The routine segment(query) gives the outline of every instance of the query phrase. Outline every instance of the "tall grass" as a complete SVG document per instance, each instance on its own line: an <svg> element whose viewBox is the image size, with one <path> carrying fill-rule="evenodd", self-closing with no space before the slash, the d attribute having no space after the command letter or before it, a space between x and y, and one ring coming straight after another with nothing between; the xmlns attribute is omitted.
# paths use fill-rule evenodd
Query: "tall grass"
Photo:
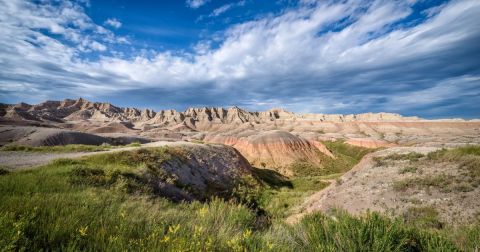
<svg viewBox="0 0 480 252"><path fill-rule="evenodd" d="M72 183L71 178L78 165L78 161L61 160L35 170L11 173L0 177L0 241L0 247L7 251L20 250L38 251L43 250L99 250L128 251L147 250L191 250L196 251L202 248L217 248L228 251L230 246L239 246L254 238L247 234L256 228L256 212L242 204L215 199L205 203L196 202L190 203L175 203L155 195L135 194L128 193L121 184L104 188L91 183ZM88 161L99 160L98 156Z"/></svg>
<svg viewBox="0 0 480 252"><path fill-rule="evenodd" d="M273 240L292 251L456 251L458 250L453 243L443 236L438 234L420 230L414 227L408 226L398 219L392 220L375 213L368 213L362 217L354 217L342 212L336 212L329 216L318 213L309 215L303 218L299 224L292 226L284 225L279 228L271 235Z"/></svg>

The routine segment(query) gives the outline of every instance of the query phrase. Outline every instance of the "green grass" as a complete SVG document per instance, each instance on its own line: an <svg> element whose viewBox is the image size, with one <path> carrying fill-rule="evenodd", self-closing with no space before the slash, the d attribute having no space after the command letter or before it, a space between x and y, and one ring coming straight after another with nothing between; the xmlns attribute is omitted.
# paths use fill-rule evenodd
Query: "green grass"
<svg viewBox="0 0 480 252"><path fill-rule="evenodd" d="M93 145L71 144L68 145L58 146L42 146L36 147L16 145L9 145L1 147L0 151L13 151L34 152L92 152L109 150L115 147L112 146L105 145L97 146Z"/></svg>
<svg viewBox="0 0 480 252"><path fill-rule="evenodd" d="M61 160L39 169L12 173L0 177L0 247L5 251L29 250L37 251L42 250L75 251L82 250L97 251L285 251L416 251L429 249L433 251L455 251L454 244L442 236L405 225L401 221L389 219L376 214L371 214L364 217L353 217L340 212L331 217L320 214L309 215L298 224L291 226L279 221L272 223L261 221L261 217L255 210L234 201L226 201L216 198L206 202L174 203L163 198L152 195L143 195L131 194L118 187L108 187L87 183L72 183L71 178L76 161Z"/></svg>
<svg viewBox="0 0 480 252"><path fill-rule="evenodd" d="M282 220L292 214L292 209L300 204L308 196L324 188L329 184L321 177L318 176L314 177L297 177L289 180L289 184L282 187L275 187L262 190L261 194L258 200L261 208L267 211L273 220Z"/></svg>
<svg viewBox="0 0 480 252"><path fill-rule="evenodd" d="M141 145L142 144L138 141L133 141L133 142L125 146L130 147L140 147Z"/></svg>
<svg viewBox="0 0 480 252"><path fill-rule="evenodd" d="M83 158L79 160L61 159L37 169L7 173L0 176L0 250L5 251L217 251L456 251L460 250L473 251L479 248L480 224L473 225L443 232L431 230L428 226L411 225L412 221L431 218L435 214L428 210L415 210L405 221L401 219L391 219L375 213L354 217L340 211L327 215L317 213L306 216L299 224L286 225L275 211L281 208L280 204L303 197L302 193L312 192L326 186L325 179L334 179L340 175L300 177L289 179L267 171L256 171L255 175L271 191L279 191L272 199L263 198L265 205L272 204L264 213L235 199L222 199L214 197L202 202L172 202L148 189L150 185L140 178L154 165L184 154L181 150L160 149L153 151L133 151L120 154L103 154ZM158 176L168 178L168 174L159 173ZM271 202L278 201L278 206Z"/></svg>
<svg viewBox="0 0 480 252"><path fill-rule="evenodd" d="M409 207L403 215L404 220L407 224L416 226L422 228L429 228L442 229L444 225L439 219L439 215L437 211L431 206L421 206L417 207Z"/></svg>
<svg viewBox="0 0 480 252"><path fill-rule="evenodd" d="M283 238L276 241L289 249L286 251L458 251L454 244L444 236L439 234L419 229L410 225L406 225L401 219L392 220L375 213L369 213L362 217L353 217L343 212L337 212L332 216L328 216L318 213L307 216L302 220L300 224L293 226L284 226L277 231L278 236Z"/></svg>

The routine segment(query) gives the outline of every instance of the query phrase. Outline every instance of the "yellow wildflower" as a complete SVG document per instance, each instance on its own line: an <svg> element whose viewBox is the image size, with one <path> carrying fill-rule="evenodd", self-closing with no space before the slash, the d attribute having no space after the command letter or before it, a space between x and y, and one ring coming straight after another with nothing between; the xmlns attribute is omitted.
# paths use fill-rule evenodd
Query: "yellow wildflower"
<svg viewBox="0 0 480 252"><path fill-rule="evenodd" d="M78 229L78 233L79 232L81 236L86 236L87 234L88 226L84 226L86 227L82 227Z"/></svg>
<svg viewBox="0 0 480 252"><path fill-rule="evenodd" d="M167 243L170 239L170 237L168 236L164 236L162 240L160 241L163 243Z"/></svg>
<svg viewBox="0 0 480 252"><path fill-rule="evenodd" d="M208 212L208 208L205 206L203 206L203 207L199 209L199 214L201 217L205 217Z"/></svg>
<svg viewBox="0 0 480 252"><path fill-rule="evenodd" d="M178 224L174 226L169 226L169 232L173 234L174 234L179 230L180 226L180 224Z"/></svg>
<svg viewBox="0 0 480 252"><path fill-rule="evenodd" d="M252 232L250 229L247 229L243 234L243 238L246 239L247 239L251 236Z"/></svg>
<svg viewBox="0 0 480 252"><path fill-rule="evenodd" d="M272 250L273 248L273 244L269 242L267 242L267 246L268 250Z"/></svg>

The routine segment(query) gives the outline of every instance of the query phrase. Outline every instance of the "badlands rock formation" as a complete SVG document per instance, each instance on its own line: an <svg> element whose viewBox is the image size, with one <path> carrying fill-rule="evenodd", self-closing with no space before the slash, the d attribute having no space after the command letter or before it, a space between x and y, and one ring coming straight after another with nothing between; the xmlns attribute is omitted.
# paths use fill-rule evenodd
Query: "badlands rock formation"
<svg viewBox="0 0 480 252"><path fill-rule="evenodd" d="M314 145L320 141L341 139L345 139L348 143L371 148L410 145L435 146L480 143L480 121L476 120L465 121L460 119L448 120L426 120L416 117L404 117L398 114L386 113L369 113L353 115L298 114L279 109L273 109L261 112L250 112L237 107L225 108L189 108L183 112L172 110L165 110L155 111L147 109L142 110L134 108L121 108L108 103L91 102L81 98L76 100L67 99L63 101L48 101L35 105L23 103L15 104L0 104L0 124L7 125L15 125L52 127L102 135L108 138L112 134L136 135L155 140L195 140L210 141L215 134L226 138L216 142L232 145L231 141L235 141L241 138L274 130L281 130L303 139ZM318 144L319 149L324 148Z"/></svg>
<svg viewBox="0 0 480 252"><path fill-rule="evenodd" d="M388 113L379 113L375 114L371 113L355 115L295 114L281 109L273 109L262 112L248 112L237 107L227 108L190 108L183 112L178 112L175 110L162 110L157 112L147 109L141 111L135 108L121 108L108 103L91 102L82 98L75 100L67 99L63 101L48 101L35 105L23 103L8 105L10 104L0 104L0 116L9 119L14 119L38 121L64 122L71 121L91 120L96 121L104 121L141 122L138 124L157 124L155 125L184 123L189 127L203 129L211 127L214 124L221 124L250 123L254 124L270 122L278 120L323 121L337 122L376 121L418 121L419 117L402 117L401 115Z"/></svg>
<svg viewBox="0 0 480 252"><path fill-rule="evenodd" d="M252 176L252 168L246 159L242 156L232 147L221 145L212 145L185 143L169 143L162 145L167 147L168 158L155 154L155 150L150 151L149 149L139 150L136 153L128 152L123 153L127 155L146 156L149 161L154 157L159 159L153 161L148 169L146 176L153 177L149 179L155 183L158 190L162 194L167 197L176 200L192 200L196 199L203 200L212 196L227 197L231 197L234 189L238 183L242 183L243 179L248 176Z"/></svg>
<svg viewBox="0 0 480 252"><path fill-rule="evenodd" d="M254 165L258 167L264 167L275 168L285 175L291 175L288 167L296 162L308 162L313 164L320 165L322 161L321 157L326 154L331 157L333 156L324 145L319 142L314 144L300 137L294 135L288 132L275 130L273 131L268 131L256 134L253 133L249 135L244 134L239 137L232 136L212 135L208 135L204 140L208 142L220 143L233 146Z"/></svg>

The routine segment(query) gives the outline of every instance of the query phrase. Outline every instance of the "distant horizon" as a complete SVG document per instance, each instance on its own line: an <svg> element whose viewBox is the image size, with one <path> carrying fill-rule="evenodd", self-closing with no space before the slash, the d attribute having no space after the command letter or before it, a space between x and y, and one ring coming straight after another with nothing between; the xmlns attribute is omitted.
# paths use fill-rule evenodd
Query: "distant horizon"
<svg viewBox="0 0 480 252"><path fill-rule="evenodd" d="M294 1L216 0L155 1L101 0L48 0L44 1L22 0L0 0L0 103L38 103L44 100L59 100L65 97L83 96L90 100L101 101L105 100L123 107L181 110L190 107L226 107L234 105L251 110L262 110L278 107L298 113L349 114L388 112L431 119L448 118L480 119L480 18L480 0L416 0L410 1L356 0L340 1L302 0Z"/></svg>

